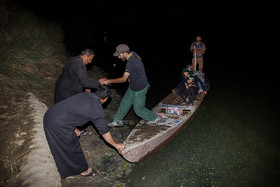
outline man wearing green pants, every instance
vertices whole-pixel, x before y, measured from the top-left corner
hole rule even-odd
[[[129,47],[125,44],[121,44],[116,47],[116,51],[113,55],[117,57],[123,61],[127,61],[125,71],[122,77],[114,79],[110,79],[106,80],[101,83],[103,85],[107,85],[113,83],[125,83],[129,78],[129,87],[124,96],[120,104],[117,112],[114,116],[113,122],[108,124],[110,127],[117,126],[123,126],[122,119],[125,117],[132,105],[135,113],[143,119],[146,120],[148,125],[155,123],[161,119],[160,117],[153,112],[149,110],[145,107],[146,94],[148,90],[149,86],[144,67],[143,63],[140,58],[138,54],[134,52],[129,50]]]

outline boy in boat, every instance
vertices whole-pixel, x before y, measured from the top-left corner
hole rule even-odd
[[[193,57],[192,62],[193,70],[197,70],[196,69],[197,64],[198,66],[199,71],[203,72],[203,54],[205,54],[206,47],[204,43],[200,40],[202,40],[202,37],[199,35],[196,36],[196,41],[193,42],[190,47],[190,51],[193,53]]]
[[[133,51],[130,51],[129,47],[125,44],[121,44],[116,47],[116,51],[113,56],[117,57],[123,61],[127,61],[125,71],[122,77],[114,79],[110,79],[106,80],[101,83],[107,85],[113,83],[125,83],[129,78],[129,87],[126,92],[120,104],[117,112],[114,116],[113,122],[107,125],[113,127],[123,125],[122,119],[125,117],[132,105],[135,112],[138,116],[147,121],[148,126],[157,122],[161,119],[160,116],[149,110],[145,107],[146,94],[150,86],[146,75],[144,65],[141,59],[137,53]]]
[[[120,152],[125,148],[124,144],[120,143],[116,143],[110,133],[105,120],[105,116],[102,104],[106,102],[111,93],[108,88],[105,86],[101,88],[98,88],[95,93],[87,92],[80,93],[66,99],[54,105],[45,113],[43,123],[46,136],[51,152],[53,156],[59,172],[62,178],[66,178],[66,177],[79,174],[83,177],[87,177],[94,176],[100,173],[92,168],[89,168],[79,142],[78,136],[80,135],[80,131],[75,127],[83,125],[88,121],[91,120],[98,131],[103,137],[105,141],[114,147]]]
[[[181,72],[182,78],[181,82],[177,85],[175,89],[172,90],[173,93],[176,89],[177,90],[179,91],[182,86],[187,82],[188,78],[189,77],[193,75],[192,67],[191,65],[187,65],[185,69],[184,67]]]
[[[197,70],[198,71],[193,71],[193,68],[191,64],[187,64],[186,66],[189,76],[194,77],[194,80],[195,84],[198,88],[198,92],[200,93],[204,92],[202,93],[206,94],[208,90],[209,92],[210,85],[209,81],[205,79],[203,73],[201,71]],[[182,73],[183,78],[184,76],[184,74]],[[183,68],[183,71],[182,72],[185,70]]]
[[[195,85],[195,79],[190,74],[193,72],[188,69],[189,68],[185,68],[181,71],[183,72],[183,77],[181,81],[172,92],[176,92],[174,91],[177,90],[182,98],[183,99],[183,103],[181,104],[186,104],[186,102],[189,102],[191,106],[192,105],[196,102],[197,89],[197,85]]]
[[[192,76],[193,76],[193,68],[191,64],[187,64],[186,67],[187,69],[185,71],[188,71],[189,75]],[[184,72],[184,70],[183,68],[182,72]]]
[[[201,93],[206,94],[207,92],[207,90],[208,92],[210,88],[210,84],[209,81],[205,79],[202,72],[200,71],[195,71],[194,70],[193,75],[195,79],[195,84],[198,86],[199,90],[198,92]]]
[[[185,90],[186,97],[186,101],[189,101],[190,105],[192,105],[197,102],[196,98],[197,92],[198,90],[193,77],[189,76],[186,83],[185,84],[186,89]]]

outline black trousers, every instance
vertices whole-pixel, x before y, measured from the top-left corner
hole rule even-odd
[[[189,86],[188,88],[188,90],[184,84],[183,87],[182,85],[178,91],[180,95],[183,99],[185,102],[188,97],[190,103],[193,103],[196,99],[197,91],[198,91],[197,87],[193,86]]]

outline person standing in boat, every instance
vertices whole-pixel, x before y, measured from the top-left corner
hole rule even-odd
[[[145,107],[146,94],[150,86],[145,73],[144,65],[141,59],[138,54],[133,51],[130,51],[129,47],[125,44],[121,44],[116,47],[116,51],[113,56],[117,57],[123,61],[127,61],[125,71],[122,77],[114,79],[108,79],[100,83],[107,85],[113,83],[123,83],[129,81],[129,87],[126,92],[120,103],[117,113],[114,115],[113,122],[107,125],[113,127],[116,126],[122,126],[123,124],[122,120],[127,114],[132,105],[135,112],[138,116],[147,121],[148,125],[158,122],[161,118],[156,114]]]
[[[202,72],[203,72],[203,54],[205,54],[206,48],[205,44],[201,41],[202,39],[203,38],[199,35],[196,36],[196,41],[193,42],[190,47],[190,50],[193,54],[192,62],[193,70],[196,71],[196,67],[198,64],[198,70]]]

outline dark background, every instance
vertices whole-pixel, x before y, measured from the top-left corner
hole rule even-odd
[[[125,63],[113,56],[116,46],[121,43],[129,44],[130,49],[138,53],[144,62],[148,78],[154,90],[161,90],[161,92],[150,92],[158,96],[157,99],[151,99],[151,105],[155,104],[173,89],[180,80],[180,71],[186,64],[191,63],[192,55],[189,49],[197,34],[201,35],[207,49],[204,58],[204,71],[211,82],[217,79],[225,79],[225,87],[231,81],[246,81],[245,85],[262,81],[261,76],[267,75],[267,71],[263,71],[262,62],[257,51],[260,46],[261,36],[256,34],[262,23],[262,13],[257,7],[256,3],[248,3],[237,1],[173,1],[165,2],[123,1],[74,1],[65,1],[43,0],[39,1],[31,0],[16,1],[31,10],[40,17],[47,20],[58,22],[63,28],[65,44],[71,55],[78,55],[81,50],[88,47],[94,50],[96,54],[93,63],[99,66],[108,73],[108,77],[115,78],[123,75]],[[113,85],[119,87],[123,85]],[[114,62],[117,66],[113,67]],[[104,38],[106,35],[106,43]]]
[[[64,39],[68,49],[77,54],[85,47],[89,47],[96,51],[96,56],[99,64],[109,64],[110,58],[105,60],[104,52],[111,57],[116,46],[120,43],[127,43],[131,49],[139,53],[143,60],[146,64],[175,65],[175,63],[179,65],[185,64],[191,60],[191,54],[189,51],[189,46],[194,39],[196,34],[201,34],[207,48],[205,63],[207,71],[211,69],[223,70],[231,65],[221,67],[216,61],[224,58],[224,60],[238,60],[234,63],[240,63],[236,56],[247,57],[243,54],[253,46],[250,28],[257,19],[256,14],[254,14],[255,9],[243,3],[236,1],[227,2],[225,1],[216,2],[203,1],[159,2],[123,1],[119,2],[93,1],[61,1],[43,0],[39,1],[31,0],[24,0],[19,2],[33,11],[39,16],[47,19],[57,21],[62,25],[64,32]],[[104,43],[104,34],[106,31],[107,41],[108,42]]]

